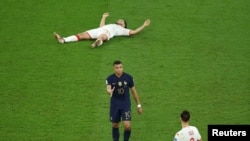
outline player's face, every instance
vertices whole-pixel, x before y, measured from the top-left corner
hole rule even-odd
[[[115,23],[123,27],[125,27],[125,23],[123,19],[120,19]]]
[[[121,76],[123,72],[123,68],[122,64],[118,64],[114,65],[114,71],[117,76]]]

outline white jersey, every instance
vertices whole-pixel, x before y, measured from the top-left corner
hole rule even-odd
[[[201,136],[197,128],[193,126],[188,126],[181,129],[181,130],[177,132],[174,138],[174,141],[196,141],[201,139]]]
[[[103,34],[107,35],[108,39],[109,41],[109,39],[114,37],[115,36],[129,36],[130,29],[127,29],[119,25],[115,24],[109,24],[98,28],[89,30],[87,31],[91,38],[94,39],[98,38],[98,35],[99,37],[102,33]]]

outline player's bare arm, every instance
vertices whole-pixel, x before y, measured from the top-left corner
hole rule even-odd
[[[103,14],[102,17],[101,21],[99,26],[101,27],[105,25],[106,23],[106,19],[109,15],[109,13],[107,12]]]
[[[136,29],[134,30],[130,30],[130,35],[134,35],[142,31],[145,27],[150,25],[150,21],[151,23],[150,19],[148,19],[142,24],[144,25],[142,25]]]
[[[139,96],[137,92],[135,87],[132,87],[131,90],[133,97],[137,105],[137,110],[138,114],[142,114],[142,109],[141,104],[139,98]]]

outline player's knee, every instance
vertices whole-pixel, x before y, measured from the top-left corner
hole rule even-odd
[[[108,40],[108,36],[105,34],[103,34],[99,36],[98,39],[101,39],[103,41],[107,41]]]
[[[119,123],[112,123],[112,127],[115,128],[119,128]]]
[[[87,39],[91,39],[90,35],[86,32],[82,32],[84,33],[80,33],[76,35],[78,38],[78,40]]]
[[[130,124],[124,124],[124,130],[128,131],[132,129],[131,128]]]
[[[131,129],[131,127],[129,126],[124,126],[124,130],[126,131],[130,131]]]

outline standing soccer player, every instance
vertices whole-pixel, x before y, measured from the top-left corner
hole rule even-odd
[[[185,110],[180,114],[180,117],[182,129],[181,130],[177,132],[174,138],[174,141],[202,141],[201,136],[198,130],[195,126],[191,126],[189,125],[190,115],[189,111]]]
[[[124,141],[129,141],[129,140],[131,133],[131,107],[130,94],[130,90],[131,90],[133,97],[137,105],[137,110],[138,114],[142,114],[142,107],[140,103],[139,97],[134,84],[133,77],[129,74],[123,72],[123,66],[121,61],[114,61],[113,65],[114,73],[108,76],[106,80],[107,90],[107,91],[111,98],[110,99],[110,120],[112,123],[112,133],[113,141],[119,141],[119,124],[122,119],[124,126]]]

